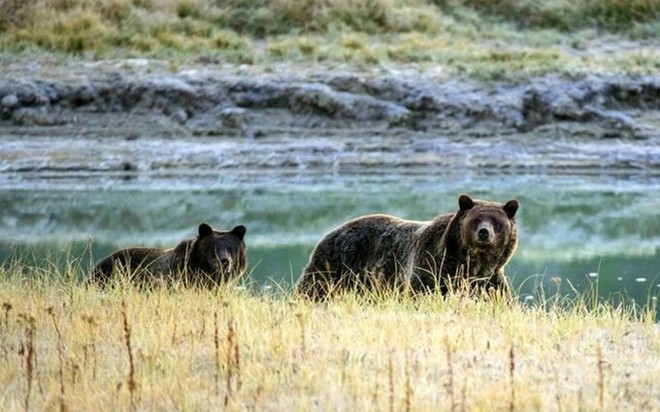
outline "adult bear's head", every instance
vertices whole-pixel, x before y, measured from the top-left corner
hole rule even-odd
[[[198,236],[193,245],[192,252],[189,258],[188,267],[192,270],[213,283],[218,284],[242,275],[246,268],[247,264],[246,247],[244,239],[246,232],[245,226],[239,225],[228,231],[219,231],[214,229],[206,223],[201,223],[198,229]]]
[[[511,243],[517,243],[517,234],[515,216],[520,204],[515,200],[511,200],[503,204],[474,199],[464,193],[459,198],[459,210],[461,225],[460,236],[463,246],[468,248],[489,249],[496,251],[502,251],[511,247]]]

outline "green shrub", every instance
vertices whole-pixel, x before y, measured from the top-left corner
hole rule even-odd
[[[452,6],[459,4],[470,7],[482,13],[497,16],[507,21],[511,21],[522,27],[533,28],[553,28],[568,31],[593,26],[609,30],[620,31],[627,30],[636,22],[657,21],[660,17],[660,2],[653,0],[522,0],[462,0]]]
[[[21,23],[27,19],[33,12],[35,4],[39,0],[0,0],[0,34],[9,31],[12,27],[21,26]]]
[[[0,0],[0,44],[7,51],[38,49],[67,53],[92,53],[157,54],[163,50],[215,52],[216,48],[225,53],[231,50],[247,60],[253,60],[251,40],[266,40],[265,54],[276,59],[303,59],[311,57],[317,60],[361,61],[378,62],[384,59],[407,62],[436,61],[448,46],[435,44],[434,39],[443,39],[451,42],[486,43],[490,39],[507,43],[524,43],[528,36],[545,29],[559,35],[558,31],[574,32],[588,28],[622,33],[635,38],[657,38],[660,34],[660,1],[654,0],[93,0]],[[341,36],[354,36],[365,46],[355,47],[342,43]],[[372,43],[382,43],[383,38],[405,40],[378,47]],[[286,46],[272,43],[273,39],[284,42]],[[525,30],[524,34],[516,33],[521,28]]]

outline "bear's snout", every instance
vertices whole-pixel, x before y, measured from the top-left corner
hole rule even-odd
[[[225,269],[229,269],[231,266],[231,260],[228,258],[221,258],[220,261],[220,263],[224,270]]]
[[[478,226],[476,230],[476,241],[480,244],[488,245],[492,243],[494,239],[492,226],[487,222],[481,222]]]
[[[226,272],[231,270],[232,268],[232,259],[231,255],[228,251],[224,250],[222,251],[221,251],[217,257],[220,265],[220,269]]]

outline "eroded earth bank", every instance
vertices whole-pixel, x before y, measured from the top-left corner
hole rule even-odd
[[[554,76],[521,80],[482,83],[475,81],[453,79],[416,69],[373,69],[364,73],[341,68],[276,66],[267,71],[246,67],[201,66],[170,69],[163,63],[141,60],[116,62],[73,63],[46,67],[39,64],[5,67],[0,82],[0,172],[115,171],[185,169],[201,170],[285,168],[347,170],[366,167],[419,167],[450,168],[461,167],[604,170],[631,169],[653,173],[660,168],[660,76],[593,75],[577,78]]]

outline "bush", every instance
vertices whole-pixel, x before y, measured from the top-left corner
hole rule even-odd
[[[626,33],[632,36],[651,38],[660,33],[660,1],[652,0],[127,0],[0,0],[0,43],[6,50],[17,50],[32,46],[57,52],[72,53],[103,53],[116,50],[127,53],[156,52],[163,49],[185,52],[215,44],[225,50],[237,50],[250,45],[232,38],[226,33],[235,33],[237,38],[259,39],[278,36],[334,37],[345,34],[436,37],[446,35],[472,36],[476,32],[502,26],[500,22],[511,23],[518,27],[533,29],[555,29],[569,32],[590,27]],[[431,59],[422,48],[415,52],[395,47],[387,52],[394,58],[412,61]],[[312,44],[303,40],[296,48],[303,55],[321,57],[327,54],[320,45],[324,42]]]
[[[482,13],[496,16],[526,28],[552,28],[567,31],[593,26],[614,31],[623,31],[629,29],[636,23],[657,21],[660,17],[660,2],[653,0],[501,0],[461,0],[449,7],[455,7],[461,5],[472,8]]]
[[[39,0],[0,0],[0,10],[2,11],[0,14],[0,34],[8,31],[13,27],[19,26],[25,19],[31,15],[35,4]]]

